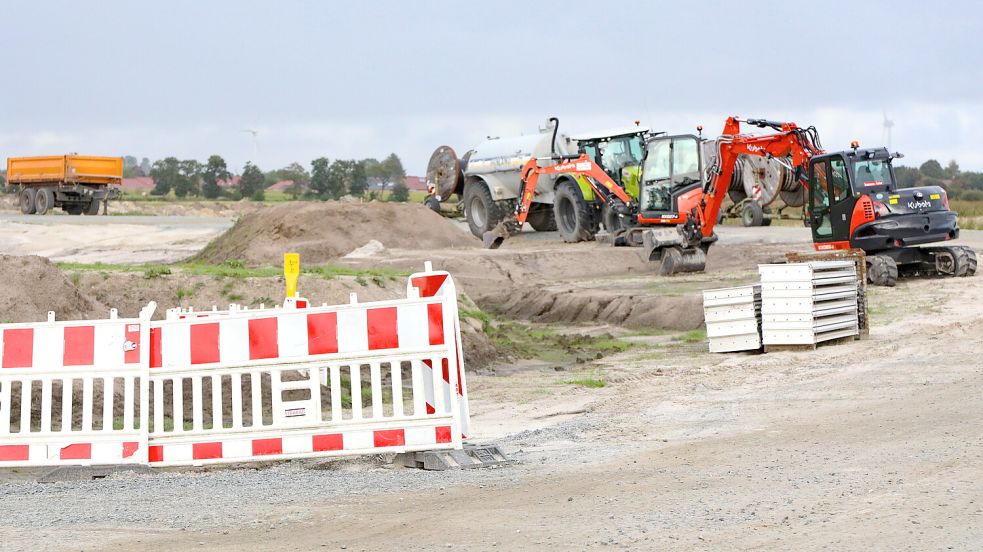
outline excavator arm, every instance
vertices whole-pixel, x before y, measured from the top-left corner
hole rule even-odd
[[[549,158],[560,163],[543,167],[539,166],[540,159],[533,157],[526,162],[520,171],[521,181],[519,197],[514,214],[508,220],[504,221],[482,237],[486,248],[496,249],[513,233],[518,232],[526,221],[533,201],[540,176],[547,175],[569,174],[587,177],[587,181],[598,198],[610,204],[615,211],[623,215],[631,214],[632,200],[624,190],[616,183],[585,153],[578,157],[560,156]]]
[[[818,144],[818,137],[814,128],[801,129],[793,122],[776,122],[759,119],[742,120],[737,117],[729,117],[726,122],[720,139],[716,166],[704,189],[704,193],[696,213],[696,221],[701,237],[712,237],[719,212],[736,167],[737,159],[742,155],[754,155],[772,159],[791,158],[791,168],[805,168],[812,157],[824,152]],[[755,136],[741,134],[740,127],[741,121],[762,128],[770,128],[777,130],[775,134]]]

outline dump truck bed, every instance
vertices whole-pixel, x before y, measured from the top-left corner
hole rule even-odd
[[[110,157],[67,155],[63,156],[46,156],[7,158],[7,180],[10,185],[20,184],[26,185],[60,183],[100,185],[121,184],[123,173],[123,159],[119,157]]]

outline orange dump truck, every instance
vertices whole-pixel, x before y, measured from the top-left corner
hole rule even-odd
[[[66,213],[74,215],[82,214],[95,215],[99,213],[100,205],[106,205],[108,201],[119,197],[123,174],[123,159],[119,157],[106,157],[66,155],[11,158],[7,159],[7,186],[15,188],[18,194],[20,209],[25,214],[45,214],[56,208],[62,208]]]

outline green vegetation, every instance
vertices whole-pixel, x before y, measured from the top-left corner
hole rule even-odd
[[[572,361],[583,363],[625,351],[637,345],[631,342],[619,339],[610,335],[594,336],[579,334],[560,334],[551,326],[532,325],[504,320],[494,320],[486,314],[473,311],[463,310],[460,315],[482,320],[485,334],[499,347],[512,353],[521,358],[533,358],[553,362],[567,362]]]
[[[689,344],[701,343],[706,340],[706,331],[703,329],[696,329],[678,335],[674,337],[674,340]]]
[[[584,378],[576,379],[565,381],[564,383],[573,385],[577,385],[588,388],[602,388],[606,386],[606,382],[603,378],[589,377]]]
[[[181,301],[186,298],[190,298],[194,296],[195,290],[192,289],[178,288],[175,293],[177,300]]]
[[[240,279],[245,278],[269,278],[282,276],[282,267],[247,267],[241,260],[231,259],[219,265],[200,263],[178,263],[170,265],[137,265],[102,263],[58,262],[59,269],[70,271],[97,271],[102,273],[117,272],[142,272],[147,279],[170,275],[174,271],[191,275],[211,276],[219,279],[226,278]],[[362,278],[362,285],[368,285],[367,278],[384,288],[385,282],[409,276],[409,272],[387,268],[365,269],[337,266],[326,265],[320,266],[302,267],[302,275],[329,280],[344,277]]]

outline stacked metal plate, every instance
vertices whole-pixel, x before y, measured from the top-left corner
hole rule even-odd
[[[855,264],[852,260],[844,261],[818,261],[799,263],[758,265],[761,279],[762,319],[763,345],[808,345],[830,340],[859,334],[858,323],[858,283]]]
[[[704,313],[710,352],[727,352],[751,350],[758,350],[762,347],[761,334],[761,286],[757,285],[709,290],[703,290]]]

